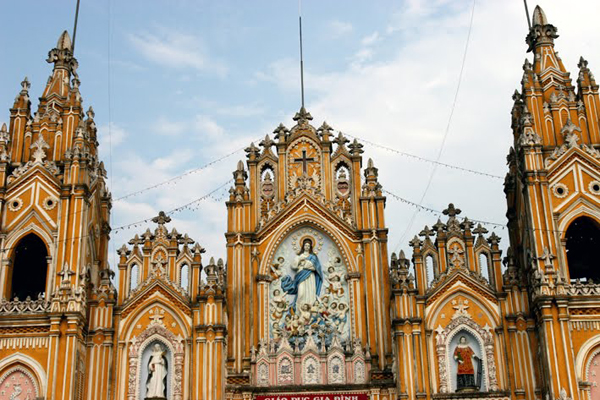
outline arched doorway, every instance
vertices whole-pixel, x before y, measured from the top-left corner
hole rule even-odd
[[[45,243],[35,234],[29,234],[20,240],[17,245],[15,250],[12,269],[11,285],[9,291],[10,295],[10,299],[17,297],[21,300],[25,300],[28,296],[35,299],[46,290],[47,268],[47,251]]]
[[[579,279],[588,280],[592,279],[596,283],[600,283],[600,271],[597,267],[600,243],[600,224],[589,217],[579,217],[570,224],[566,233],[566,252],[570,279]]]

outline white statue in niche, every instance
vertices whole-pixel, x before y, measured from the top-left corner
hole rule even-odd
[[[167,380],[168,370],[168,365],[165,351],[159,343],[153,344],[153,346],[148,365],[148,374],[146,399],[165,399],[166,397]]]

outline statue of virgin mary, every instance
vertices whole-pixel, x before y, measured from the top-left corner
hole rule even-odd
[[[281,287],[284,292],[288,294],[296,295],[292,307],[295,311],[302,310],[304,305],[311,307],[318,300],[323,280],[323,275],[321,263],[313,251],[313,243],[311,239],[307,238],[302,242],[302,246],[297,256],[295,265],[292,269],[298,271],[293,279],[289,276],[282,277]]]
[[[167,381],[166,383],[168,365],[167,364],[167,360],[165,356],[165,352],[159,343],[155,343],[153,346],[148,365],[148,378],[146,388],[147,388],[146,399],[165,399],[166,397]]]

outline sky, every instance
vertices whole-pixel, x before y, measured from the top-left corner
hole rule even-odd
[[[246,1],[153,0],[99,1],[82,0],[75,49],[84,107],[94,106],[100,139],[100,155],[107,168],[113,199],[110,263],[116,268],[116,249],[154,224],[146,223],[118,229],[153,217],[161,210],[170,211],[215,191],[212,196],[194,204],[194,209],[173,213],[169,226],[189,235],[207,249],[206,256],[225,257],[226,193],[238,160],[246,160],[243,148],[269,134],[282,122],[289,128],[300,103],[298,16],[300,6],[296,0]],[[502,177],[507,173],[506,156],[513,141],[510,125],[511,95],[520,85],[523,61],[532,55],[526,52],[527,21],[522,0],[482,0],[328,1],[304,0],[301,7],[303,24],[306,106],[318,128],[324,120],[338,132],[429,159]],[[441,212],[452,201],[470,219],[506,224],[503,179],[437,166],[365,143],[364,163],[372,157],[384,189],[407,200]],[[0,25],[0,122],[8,122],[9,112],[24,76],[32,83],[30,97],[37,100],[52,69],[44,60],[64,29],[72,33],[76,0],[2,2],[3,21]],[[580,55],[586,57],[593,72],[600,63],[600,32],[597,28],[600,1],[580,0],[569,4],[559,0],[539,0],[550,22],[559,28],[555,47],[574,78]],[[439,215],[421,211],[388,195],[386,209],[390,252],[403,249],[410,255],[408,241],[426,225],[434,225]],[[505,228],[490,225],[486,227],[502,237],[501,247],[505,252],[509,242]],[[170,183],[123,197],[186,173]],[[537,3],[529,2],[531,13]]]

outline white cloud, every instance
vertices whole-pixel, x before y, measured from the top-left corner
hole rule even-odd
[[[121,127],[114,123],[110,123],[110,125],[102,125],[98,127],[98,138],[99,144],[101,151],[108,151],[109,146],[115,147],[121,144],[126,137],[127,137],[127,133],[124,128]]]
[[[159,134],[167,136],[177,136],[184,132],[188,128],[187,123],[177,120],[170,120],[163,116],[161,116],[152,124],[152,129]]]
[[[333,38],[337,38],[348,34],[352,32],[353,31],[353,27],[351,23],[337,20],[334,20],[329,23],[329,28],[331,35]]]
[[[361,40],[361,44],[364,46],[368,46],[372,45],[377,42],[380,38],[380,34],[377,31],[365,37]]]
[[[213,73],[220,76],[224,76],[227,72],[227,69],[223,62],[210,56],[201,38],[187,34],[164,30],[158,30],[159,34],[155,34],[147,32],[133,33],[128,36],[130,42],[136,50],[142,54],[145,58],[162,66],[177,69],[191,69],[203,72]]]

